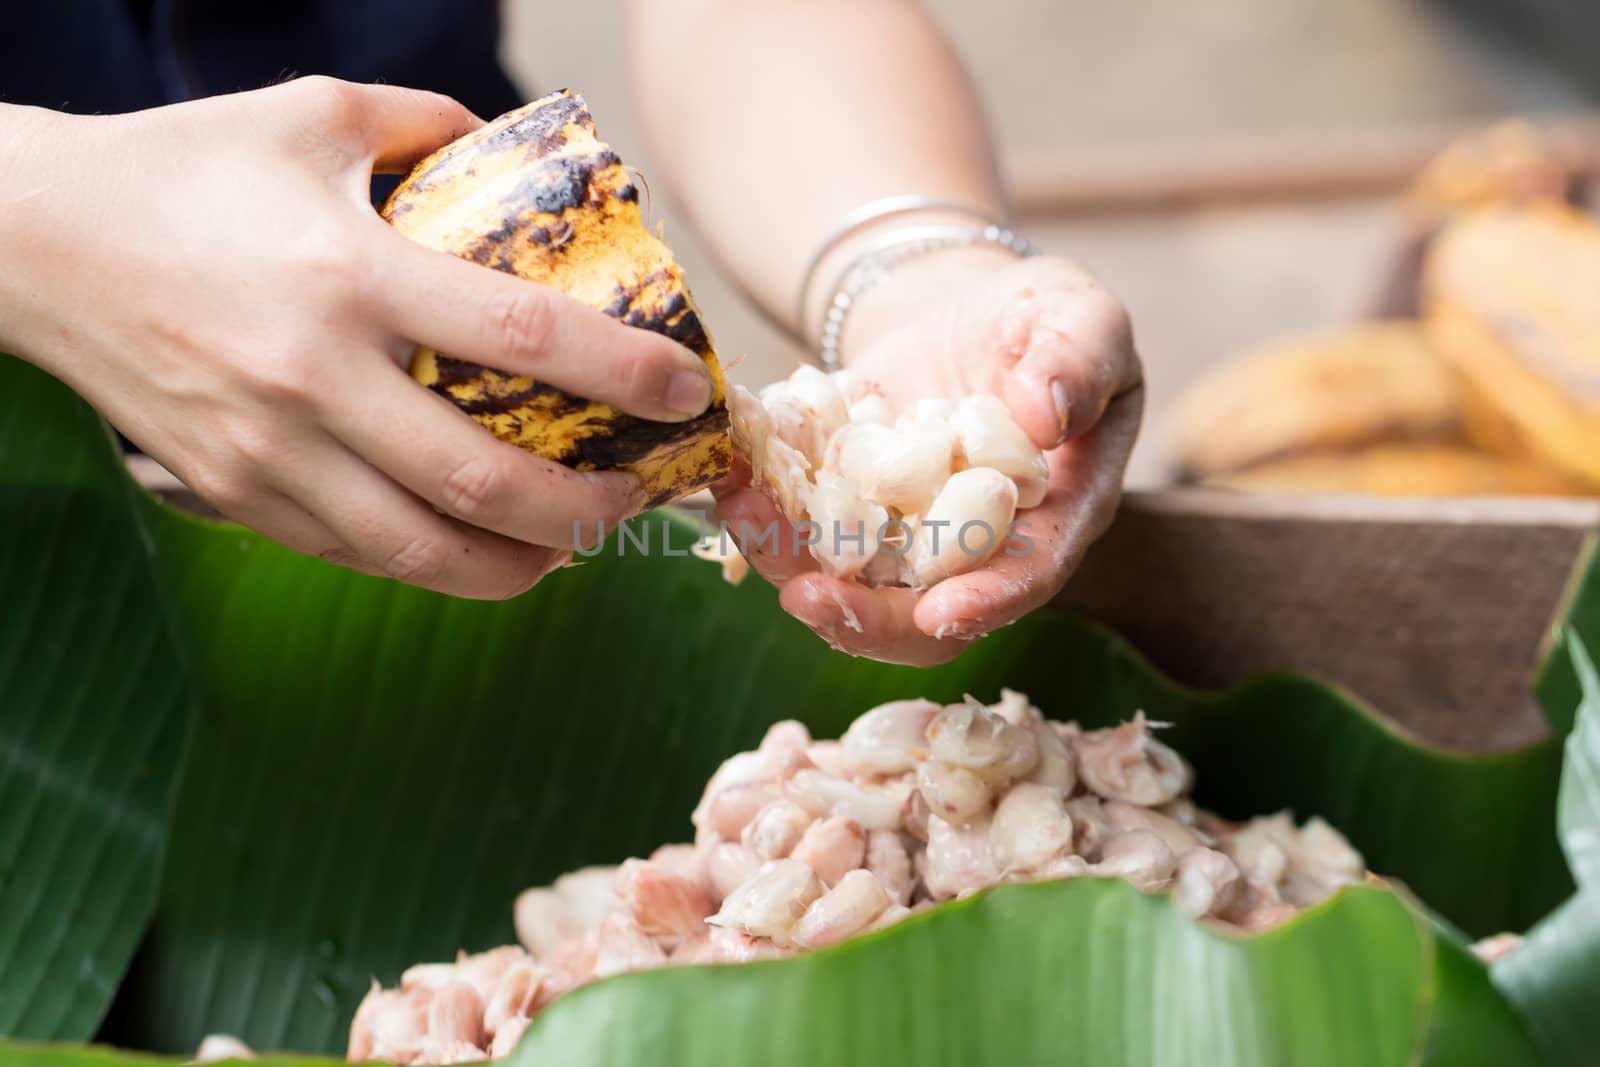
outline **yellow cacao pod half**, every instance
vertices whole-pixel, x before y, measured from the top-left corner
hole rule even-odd
[[[1344,452],[1315,453],[1283,458],[1210,480],[1210,484],[1255,492],[1353,494],[1389,496],[1585,495],[1588,491],[1584,484],[1546,466],[1479,451],[1462,444],[1436,443],[1394,443],[1373,445]]]
[[[638,474],[654,506],[681,497],[724,476],[730,464],[730,446],[722,374],[712,343],[670,249],[642,223],[638,191],[616,153],[600,139],[582,97],[564,90],[506,114],[422,160],[390,196],[381,214],[401,233],[421,244],[558,290],[629,325],[662,333],[700,355],[716,382],[712,406],[688,422],[666,423],[638,418],[524,376],[505,373],[422,347],[414,352],[410,372],[419,382],[445,397],[504,441],[580,470],[621,469]]]
[[[1579,176],[1579,163],[1568,150],[1526,120],[1508,119],[1459,137],[1447,146],[1417,174],[1404,194],[1403,206],[1412,213],[1438,223],[1459,212],[1497,204],[1518,204],[1545,200],[1561,202],[1569,201]]]
[[[1525,451],[1593,486],[1600,487],[1600,223],[1581,211],[1561,204],[1545,203],[1520,207],[1491,207],[1466,214],[1450,224],[1433,244],[1423,274],[1423,304],[1430,341],[1464,378],[1484,409],[1491,409],[1509,425]]]
[[[1433,238],[1449,220],[1461,213],[1489,205],[1520,204],[1541,201],[1571,202],[1578,192],[1583,171],[1580,153],[1526,121],[1511,119],[1463,135],[1448,145],[1417,174],[1398,204],[1404,236],[1380,292],[1374,314],[1389,318],[1417,318],[1420,314],[1420,274]]]
[[[1458,441],[1462,398],[1457,377],[1431,347],[1419,323],[1396,321],[1359,325],[1338,332],[1272,343],[1203,375],[1180,396],[1168,415],[1168,441],[1181,474],[1188,480],[1208,480],[1309,453],[1342,452],[1385,441]]]

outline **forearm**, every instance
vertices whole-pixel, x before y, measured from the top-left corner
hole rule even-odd
[[[39,238],[53,227],[52,192],[60,177],[59,155],[62,126],[75,119],[40,108],[0,104],[0,142],[8,146],[0,165],[0,350],[37,361],[41,353],[35,352],[37,308],[42,302],[42,288],[61,273],[56,264],[71,241],[64,233],[59,242],[46,244]]]
[[[796,292],[813,252],[851,210],[878,197],[909,193],[947,199],[999,214],[1003,208],[988,133],[977,100],[958,61],[928,16],[908,0],[629,0],[631,71],[656,165],[728,271],[765,310],[794,330]],[[849,249],[842,249],[819,273],[826,284]]]

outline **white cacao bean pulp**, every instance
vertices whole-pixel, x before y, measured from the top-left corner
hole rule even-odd
[[[729,398],[734,445],[751,465],[753,485],[768,492],[791,521],[806,525],[809,550],[826,574],[875,586],[908,586],[919,589],[974,569],[1002,550],[1026,551],[1026,540],[1009,541],[1017,511],[1038,506],[1049,488],[1047,460],[996,397],[976,394],[954,402],[928,398],[899,413],[878,390],[842,371],[830,375],[807,365],[756,394],[734,385]]]
[[[1299,828],[1285,812],[1236,824],[1202,810],[1189,798],[1192,770],[1141,715],[1112,728],[1092,730],[1047,719],[1024,695],[1007,689],[992,706],[970,698],[949,706],[907,699],[868,710],[836,741],[814,740],[797,721],[774,724],[757,750],[732,755],[713,775],[692,815],[694,843],[669,845],[615,867],[586,868],[520,894],[512,908],[519,944],[408,969],[396,989],[372,988],[352,1022],[348,1058],[424,1065],[471,1062],[506,1056],[544,1005],[588,981],[629,971],[692,964],[741,962],[795,954],[888,926],[922,909],[1006,882],[1090,877],[1123,879],[1146,891],[1169,893],[1176,907],[1197,919],[1247,929],[1266,927],[1366,876],[1362,859],[1333,827],[1315,817]],[[788,387],[796,403],[845,425],[820,375]],[[966,468],[930,496],[929,515],[962,475],[1000,468]],[[797,432],[789,449],[826,446]],[[1000,495],[1012,501],[1025,491],[1009,480]],[[208,1050],[237,1049],[219,1036]]]

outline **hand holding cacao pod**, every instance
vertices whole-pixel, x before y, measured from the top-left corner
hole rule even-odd
[[[0,257],[29,266],[0,280],[0,345],[59,376],[217,509],[298,551],[464,597],[504,597],[523,591],[567,557],[577,524],[589,530],[639,510],[648,495],[635,474],[579,471],[499,441],[408,377],[405,368],[418,344],[550,384],[657,423],[681,423],[704,412],[718,387],[699,357],[665,336],[628,326],[559,292],[407,241],[371,211],[369,186],[372,170],[396,171],[482,123],[447,97],[404,89],[306,78],[262,90],[120,116],[75,117],[42,112],[29,154],[8,170],[0,197],[23,204],[0,224]]]

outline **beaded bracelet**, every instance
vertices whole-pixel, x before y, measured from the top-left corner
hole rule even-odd
[[[817,273],[827,256],[840,244],[862,230],[883,220],[911,214],[935,212],[968,216],[982,223],[995,221],[989,213],[958,202],[914,194],[902,194],[883,197],[867,202],[850,212],[816,249],[808,263],[799,286],[794,326],[804,341],[809,315],[809,298]]]
[[[817,352],[822,367],[829,372],[840,369],[839,344],[849,310],[862,294],[887,279],[898,266],[923,255],[942,250],[985,244],[996,245],[1024,258],[1035,254],[1033,246],[1013,230],[994,222],[981,227],[968,227],[955,224],[935,224],[899,229],[866,250],[843,270],[831,289],[820,333]]]

